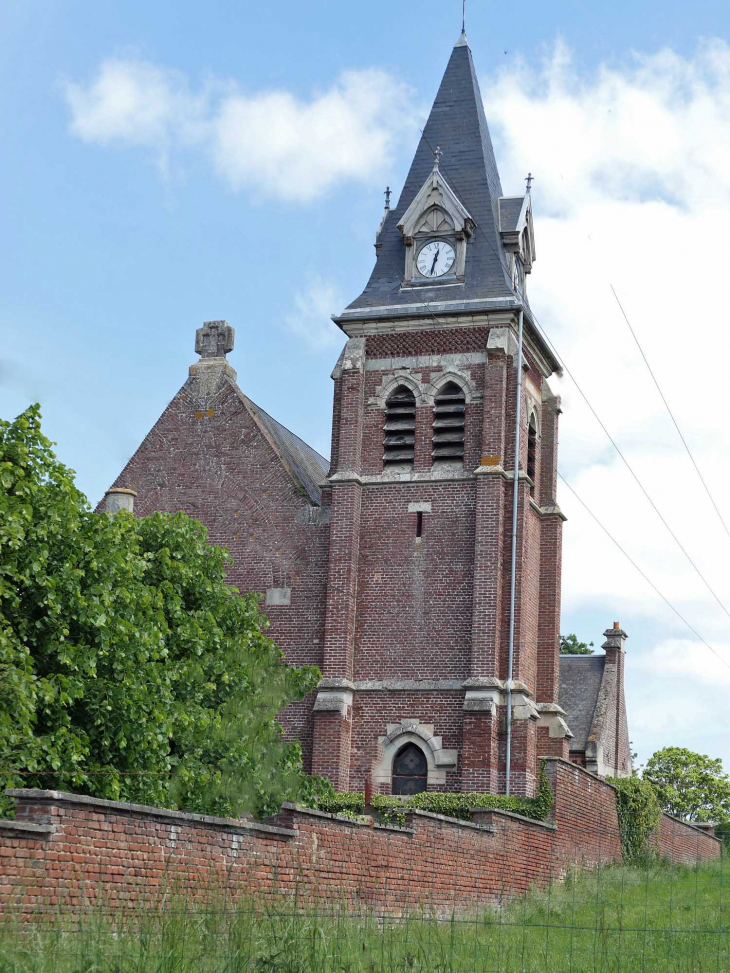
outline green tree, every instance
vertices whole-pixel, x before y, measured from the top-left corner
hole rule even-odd
[[[284,739],[275,713],[313,689],[320,675],[314,667],[296,669],[286,664],[280,649],[262,633],[268,623],[259,612],[256,594],[240,595],[225,583],[228,553],[208,543],[205,527],[188,516],[155,514],[139,519],[123,512],[112,519],[94,512],[41,432],[39,407],[33,406],[13,422],[0,422],[0,765],[6,785],[66,789],[96,796],[220,814],[268,813],[286,799],[305,799],[317,785],[303,775],[299,744]]]
[[[578,640],[577,636],[572,633],[566,636],[560,635],[559,638],[560,654],[565,654],[580,655],[593,654],[594,650],[594,642],[586,643]]]
[[[678,747],[666,747],[653,754],[643,771],[643,779],[648,781],[655,787],[660,806],[669,814],[692,821],[720,821],[730,818],[730,778],[723,770],[722,761]]]

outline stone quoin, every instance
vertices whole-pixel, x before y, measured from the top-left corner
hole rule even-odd
[[[547,381],[560,368],[534,321],[525,286],[536,257],[531,195],[504,196],[469,46],[463,33],[452,53],[399,200],[386,210],[376,236],[376,265],[362,293],[333,320],[347,340],[335,366],[331,453],[329,462],[246,397],[227,358],[234,345],[234,329],[224,321],[209,322],[196,332],[198,362],[108,493],[112,510],[133,505],[135,515],[183,510],[208,526],[211,542],[226,546],[234,559],[229,581],[240,589],[262,592],[272,635],[293,665],[316,664],[323,674],[317,693],[281,714],[286,733],[301,740],[306,769],[329,777],[339,790],[362,790],[367,779],[378,791],[505,791],[506,691],[512,689],[511,791],[534,795],[541,756],[569,759],[600,775],[626,775],[632,770],[623,689],[625,633],[617,626],[606,633],[605,656],[559,657],[562,514],[556,500],[559,401]],[[511,686],[507,686],[517,384],[521,387],[514,660]],[[524,308],[524,356],[518,368],[518,317]]]

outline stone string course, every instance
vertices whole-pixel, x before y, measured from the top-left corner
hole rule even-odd
[[[350,909],[378,908],[396,914],[421,905],[442,914],[472,909],[561,877],[571,865],[588,867],[617,860],[621,854],[614,790],[609,784],[564,760],[551,757],[545,765],[557,800],[550,822],[535,822],[512,813],[480,809],[471,824],[421,811],[407,812],[403,827],[372,825],[287,804],[271,825],[212,817],[94,799],[55,791],[11,790],[17,806],[17,820],[0,822],[0,913],[7,916],[85,907],[100,902],[109,907],[153,904],[157,897],[172,890],[185,895],[189,904],[225,893],[229,902],[248,896],[295,896],[300,904],[346,903]],[[653,840],[661,854],[677,863],[719,857],[720,841],[699,829],[664,816]]]

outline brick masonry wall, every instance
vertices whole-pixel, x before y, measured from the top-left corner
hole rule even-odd
[[[417,483],[369,488],[363,492],[355,653],[355,679],[395,677],[413,679],[469,678],[470,663],[474,545],[475,486],[473,482],[440,484]],[[416,538],[416,513],[408,513],[411,502],[431,503],[431,511],[422,515],[422,538]]]
[[[142,517],[154,511],[175,512],[182,510],[208,527],[210,542],[226,547],[234,559],[227,579],[240,590],[264,592],[271,587],[291,588],[290,606],[261,606],[271,623],[268,634],[277,642],[292,665],[322,664],[329,530],[327,524],[313,524],[303,517],[312,502],[286,469],[251,413],[252,404],[246,402],[234,384],[221,373],[216,383],[199,383],[191,377],[176,395],[114,483],[138,491],[134,511]],[[312,699],[291,705],[280,717],[288,736],[302,740],[305,766],[310,767],[312,730]]]
[[[698,828],[671,816],[663,814],[653,836],[653,842],[660,855],[675,863],[692,864],[698,860],[716,857],[720,856],[720,845],[717,839]]]
[[[444,749],[462,749],[463,708],[464,691],[441,690],[428,692],[389,691],[359,692],[355,694],[353,708],[352,752],[349,781],[349,790],[363,791],[365,782],[379,754],[378,738],[385,734],[387,724],[396,724],[405,718],[418,719],[423,723],[434,725],[436,734],[442,737]],[[445,785],[437,787],[429,784],[429,790],[443,790],[456,793],[461,790],[461,776],[459,770],[447,773]],[[384,780],[373,780],[374,785],[382,792],[389,793],[391,789],[391,777]]]
[[[380,908],[397,914],[421,906],[442,914],[473,909],[560,878],[571,865],[590,866],[620,858],[614,791],[609,785],[563,760],[549,760],[548,769],[557,796],[553,822],[540,823],[502,812],[478,812],[472,824],[422,812],[407,813],[405,828],[369,826],[341,817],[285,806],[273,825],[201,816],[43,791],[14,791],[18,820],[0,823],[0,913],[7,915],[85,906],[102,900],[111,907],[151,902],[171,889],[195,902],[225,892],[229,900],[253,894],[298,896],[299,903],[345,903],[351,908]],[[659,843],[683,861],[719,856],[720,841],[667,818],[660,825]]]

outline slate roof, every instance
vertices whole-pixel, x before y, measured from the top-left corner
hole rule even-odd
[[[559,703],[566,712],[566,721],[573,735],[570,745],[570,751],[585,751],[597,703],[605,666],[605,655],[560,655],[560,672]]]
[[[320,484],[329,472],[329,461],[245,396],[249,409],[259,421],[274,443],[290,473],[299,481],[312,502],[317,505],[321,505],[321,491]]]
[[[524,196],[519,197],[513,197],[503,198],[499,201],[500,231],[516,230],[525,200]]]
[[[502,195],[501,183],[470,49],[463,36],[452,53],[398,203],[386,216],[378,241],[382,246],[378,253],[376,264],[365,290],[348,308],[372,309],[396,305],[413,305],[422,309],[423,301],[456,300],[465,302],[465,309],[474,310],[477,299],[516,301],[507,270],[508,262],[498,232],[499,200]],[[477,224],[467,249],[464,286],[421,287],[400,292],[405,263],[405,246],[397,224],[433,169],[434,151],[438,145],[442,151],[440,167],[443,174]]]

